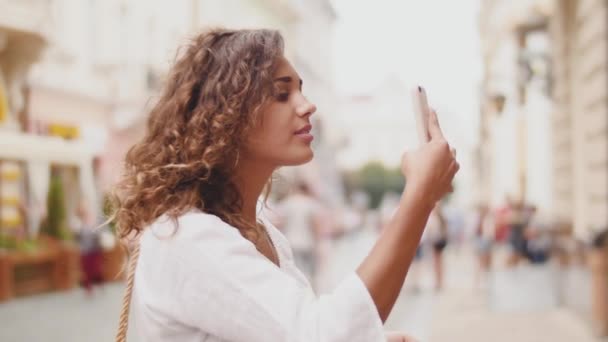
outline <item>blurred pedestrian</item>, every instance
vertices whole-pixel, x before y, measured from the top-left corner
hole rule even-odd
[[[474,239],[475,249],[478,261],[478,266],[475,277],[475,288],[479,288],[483,286],[488,279],[488,276],[491,269],[492,261],[492,249],[495,236],[495,223],[492,213],[487,205],[483,204],[477,207],[477,216],[474,222]]]
[[[504,201],[503,205],[495,209],[494,217],[496,236],[496,241],[501,243],[508,242],[510,231],[510,218],[513,210],[514,204],[512,198],[508,195],[506,195]]]
[[[293,192],[287,195],[281,202],[276,205],[276,210],[280,217],[281,226],[279,227],[290,243],[292,250],[295,263],[311,282],[314,286],[317,267],[319,262],[319,242],[322,237],[322,224],[321,220],[322,214],[322,207],[320,203],[311,192],[307,184],[303,181],[298,181]]]
[[[450,243],[451,249],[456,252],[460,252],[462,244],[464,240],[465,228],[465,216],[462,209],[452,203],[449,197],[442,201],[441,209],[442,217],[444,218],[446,229],[447,239]]]
[[[529,212],[531,216],[525,231],[526,247],[526,257],[528,261],[534,264],[540,264],[544,263],[549,259],[551,250],[553,246],[553,238],[550,231],[551,227],[550,221],[547,214],[543,212],[539,213],[535,207],[530,207]]]
[[[87,202],[81,202],[77,208],[76,212],[75,229],[78,241],[81,256],[82,284],[85,289],[87,294],[91,295],[93,292],[93,285],[103,283],[102,264],[102,250],[99,231],[96,228],[95,216],[91,214],[91,210],[87,206]]]
[[[435,276],[435,290],[439,291],[443,289],[444,272],[443,253],[448,243],[448,236],[447,223],[443,214],[441,204],[437,204],[432,211],[427,223],[425,240],[429,243],[432,249],[433,261],[433,268]]]
[[[527,245],[526,230],[536,210],[535,207],[526,205],[523,200],[518,200],[513,206],[509,214],[509,233],[508,237],[511,253],[508,260],[508,265],[512,267],[518,265],[521,261],[527,257]]]

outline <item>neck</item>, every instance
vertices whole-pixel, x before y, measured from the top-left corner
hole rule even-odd
[[[248,160],[242,157],[237,167],[233,180],[242,198],[242,205],[241,214],[250,224],[255,224],[257,220],[256,214],[257,202],[265,186],[271,177],[275,167],[258,161]]]

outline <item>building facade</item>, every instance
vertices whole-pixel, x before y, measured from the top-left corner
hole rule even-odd
[[[602,334],[608,334],[608,304],[605,299],[608,287],[605,279],[608,273],[608,254],[592,247],[608,227],[608,2],[603,0],[508,1],[488,0],[481,3],[480,28],[483,49],[484,73],[480,122],[480,145],[477,156],[478,174],[481,185],[480,198],[494,205],[500,205],[504,196],[508,195],[536,206],[547,214],[549,224],[569,240],[567,253],[578,252],[570,255],[586,255],[587,263],[576,263],[562,269],[559,286],[563,291],[563,304],[594,318]],[[572,260],[586,260],[579,258],[565,258]]]
[[[524,199],[550,212],[557,221],[571,223],[578,238],[585,239],[608,226],[608,168],[607,161],[608,131],[607,127],[608,103],[606,99],[608,91],[606,61],[607,56],[606,1],[527,1],[527,6],[504,1],[484,1],[480,21],[485,67],[481,113],[481,140],[478,163],[481,170],[483,197],[498,205],[506,194]]]
[[[555,108],[552,114],[552,151],[555,156],[553,167],[553,188],[555,196],[555,212],[565,220],[572,222],[574,231],[583,238],[589,238],[601,230],[608,228],[608,3],[602,0],[572,1],[559,0],[556,4],[550,27],[554,43],[553,63],[554,69],[554,81],[553,98],[555,102]]]
[[[27,81],[27,75],[33,64],[40,58],[41,54],[48,42],[46,31],[49,23],[45,16],[49,7],[49,1],[40,0],[26,2],[0,1],[1,10],[0,15],[0,236],[2,248],[7,243],[25,238],[28,234],[32,227],[27,227],[24,211],[27,190],[24,181],[27,177],[26,161],[18,150],[22,146],[21,133],[26,125],[27,93],[24,88]]]

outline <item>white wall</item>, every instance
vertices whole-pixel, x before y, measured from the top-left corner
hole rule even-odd
[[[553,191],[552,168],[551,117],[550,118],[552,108],[551,101],[544,95],[531,89],[528,94],[528,102],[523,109],[527,124],[526,138],[527,154],[526,159],[527,169],[526,173],[527,181],[526,192],[525,196],[527,200],[536,205],[541,210],[548,213],[552,208]]]

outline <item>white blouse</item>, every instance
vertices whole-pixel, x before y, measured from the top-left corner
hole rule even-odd
[[[134,327],[140,341],[167,341],[176,342],[227,341],[269,342],[280,341],[369,342],[386,341],[381,320],[369,292],[355,272],[351,274],[330,294],[317,297],[306,278],[295,266],[288,241],[267,219],[263,221],[276,248],[280,262],[279,268],[260,253],[251,242],[241,236],[237,230],[214,215],[193,211],[179,217],[177,230],[172,220],[162,217],[148,227],[141,237],[140,254],[136,270],[131,310]]]

